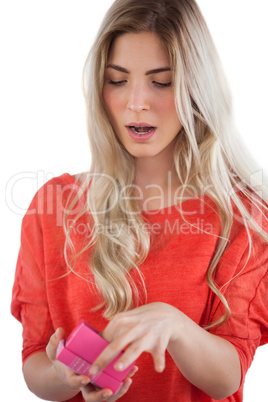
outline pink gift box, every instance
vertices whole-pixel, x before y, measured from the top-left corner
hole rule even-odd
[[[66,365],[78,374],[87,375],[94,381],[94,384],[101,388],[110,388],[114,394],[118,391],[121,386],[123,381],[135,363],[133,363],[123,371],[118,371],[114,369],[115,362],[119,359],[122,354],[122,352],[109,364],[105,368],[101,373],[94,377],[89,374],[89,368],[101,352],[106,348],[109,343],[103,338],[99,334],[96,330],[84,321],[82,320],[74,329],[66,340],[62,340],[59,345],[57,351],[57,359]]]

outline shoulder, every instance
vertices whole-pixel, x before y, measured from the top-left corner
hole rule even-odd
[[[33,197],[22,221],[22,229],[24,230],[34,227],[39,228],[47,226],[45,225],[56,226],[62,225],[63,216],[67,209],[71,199],[81,191],[81,184],[76,177],[66,173],[62,174],[62,175],[52,178],[40,187]]]
[[[268,272],[268,238],[267,205],[260,197],[253,193],[250,197],[243,194],[237,194],[240,202],[240,206],[233,202],[233,220],[230,234],[228,240],[227,245],[218,265],[216,282],[220,288],[231,282],[235,283],[234,278],[252,278],[247,283],[247,287],[249,283],[256,287],[260,278]]]
[[[73,176],[68,173],[65,173],[61,175],[53,178],[48,181],[40,187],[34,195],[27,211],[26,216],[34,214],[44,214],[45,210],[50,211],[52,207],[57,201],[60,197],[62,199],[68,194],[66,193],[76,189],[78,191],[81,185],[79,181]]]
[[[62,175],[54,177],[45,183],[40,189],[40,190],[45,189],[49,187],[55,187],[57,186],[63,188],[61,189],[68,188],[71,186],[76,186],[80,187],[81,185],[81,181],[79,180],[82,174],[76,174],[72,175],[68,173],[67,173],[62,174]]]
[[[251,228],[251,223],[254,223],[260,226],[260,227],[264,232],[268,233],[268,205],[266,201],[262,198],[255,192],[253,190],[247,189],[245,193],[241,192],[241,191],[237,193],[237,199],[240,205],[238,205],[233,202],[233,209],[234,225],[238,226],[240,225],[245,226],[245,220]],[[242,207],[244,209],[245,215],[244,214],[245,219],[244,220],[241,211]]]

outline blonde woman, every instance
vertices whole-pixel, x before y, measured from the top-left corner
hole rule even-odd
[[[242,401],[244,379],[257,347],[268,342],[268,263],[266,201],[265,189],[254,188],[250,183],[251,166],[241,150],[233,125],[231,99],[218,56],[202,15],[194,0],[116,0],[107,13],[85,65],[84,82],[92,160],[91,171],[75,177],[65,174],[48,182],[35,196],[22,224],[22,238],[13,293],[12,314],[23,323],[23,371],[27,385],[39,398],[62,401],[174,401]],[[81,318],[97,329],[111,343],[94,362],[87,376],[77,375],[56,359],[56,350],[60,340],[67,336]],[[125,348],[125,352],[114,367],[120,371],[137,361],[118,393],[113,395],[110,389],[99,389],[90,381]]]

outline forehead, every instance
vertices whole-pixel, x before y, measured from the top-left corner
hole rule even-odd
[[[115,38],[111,46],[108,58],[108,63],[112,63],[124,66],[137,67],[151,68],[153,66],[159,67],[170,66],[169,58],[166,50],[163,44],[157,35],[151,32],[143,32],[139,33],[125,33]]]

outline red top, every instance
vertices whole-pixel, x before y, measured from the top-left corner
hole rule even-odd
[[[12,314],[23,324],[23,362],[35,352],[44,351],[50,336],[58,326],[63,327],[68,335],[77,323],[83,319],[101,332],[108,322],[103,318],[100,311],[92,313],[91,309],[99,302],[96,292],[93,277],[88,268],[89,254],[85,253],[80,256],[75,267],[77,275],[68,271],[64,256],[64,245],[65,237],[62,221],[64,210],[70,191],[74,188],[78,191],[81,185],[69,173],[51,180],[37,192],[22,223],[21,246],[18,259],[12,302]],[[206,273],[217,243],[217,236],[220,232],[220,223],[215,206],[208,197],[188,200],[183,203],[184,213],[190,223],[199,226],[201,230],[184,222],[177,206],[168,207],[157,211],[142,212],[150,227],[152,235],[152,245],[149,255],[140,268],[143,273],[148,295],[148,303],[158,301],[170,304],[179,309],[198,324],[203,325],[222,315],[222,305],[209,289],[206,280]],[[253,247],[247,266],[243,269],[248,256],[249,243],[247,233],[236,213],[229,245],[219,263],[217,278],[217,283],[220,287],[226,284],[222,290],[232,311],[231,319],[211,332],[225,338],[235,346],[240,356],[242,371],[242,383],[238,392],[224,401],[242,401],[243,384],[246,372],[252,362],[255,350],[258,346],[268,342],[268,247],[258,235],[252,233]],[[170,401],[214,401],[184,379],[168,353],[166,353],[166,369],[160,374],[155,372],[151,355],[143,353],[137,361],[139,369],[129,390],[121,400],[127,402]],[[74,244],[87,244],[90,232],[88,221],[83,216],[74,227]],[[80,393],[70,401],[83,401]],[[257,216],[261,214],[252,207],[252,212]],[[70,215],[68,225],[75,216]],[[239,273],[236,278],[229,283],[227,282]]]

